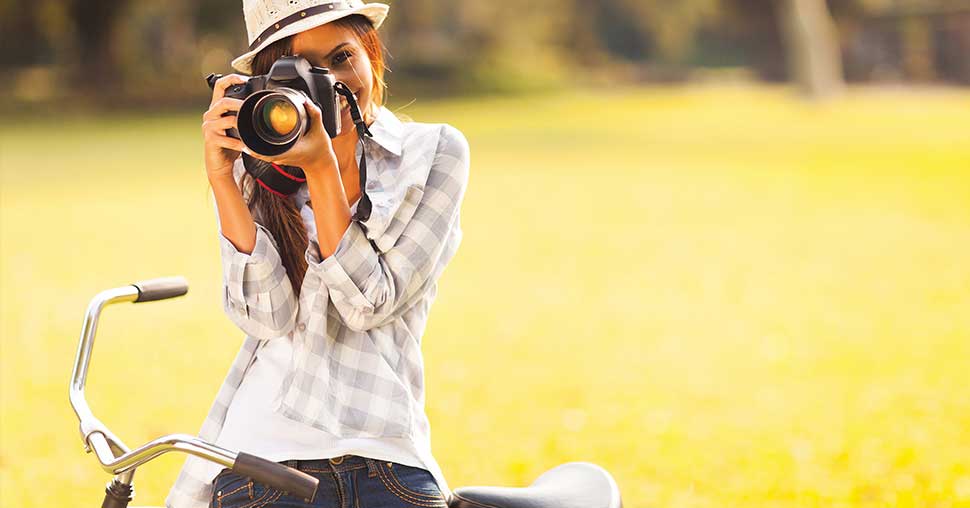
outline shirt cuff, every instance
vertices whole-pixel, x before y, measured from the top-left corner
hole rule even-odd
[[[359,222],[352,221],[339,242],[333,255],[322,260],[317,240],[311,239],[306,252],[306,260],[308,264],[308,272],[320,278],[324,285],[328,287],[334,305],[346,303],[356,309],[373,311],[375,305],[364,295],[368,288],[377,287],[377,281],[372,279],[381,276],[378,255]]]
[[[240,306],[245,305],[245,296],[243,291],[247,266],[252,274],[261,279],[270,274],[281,261],[277,250],[271,239],[269,231],[259,223],[255,223],[256,229],[256,241],[252,253],[248,254],[239,251],[227,237],[220,231],[220,239],[221,249],[224,265],[224,276],[230,301]]]

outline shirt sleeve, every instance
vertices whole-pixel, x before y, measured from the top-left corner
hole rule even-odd
[[[217,207],[213,198],[217,222],[223,271],[223,285],[222,298],[224,311],[233,323],[247,334],[259,339],[267,340],[288,334],[294,327],[298,309],[298,302],[282,262],[274,239],[268,229],[256,222],[256,241],[252,253],[248,254],[238,251],[231,241],[222,234]]]
[[[365,331],[389,322],[408,309],[413,301],[435,282],[455,253],[462,236],[459,217],[460,208],[467,185],[469,169],[469,146],[462,133],[453,127],[444,125],[427,181],[413,214],[392,247],[382,253],[368,238],[360,222],[352,221],[332,256],[321,259],[318,241],[311,240],[306,253],[309,276],[320,277],[341,320],[352,330]]]

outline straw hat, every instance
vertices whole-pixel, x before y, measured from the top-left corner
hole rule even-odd
[[[231,64],[236,70],[248,74],[252,73],[251,63],[257,53],[270,44],[281,39],[350,15],[359,14],[366,16],[373,24],[375,29],[381,25],[390,7],[382,3],[365,3],[361,0],[243,0],[243,8],[249,43],[249,51],[234,59]]]

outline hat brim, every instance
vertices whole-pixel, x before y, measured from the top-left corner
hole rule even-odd
[[[291,24],[274,33],[263,41],[255,48],[243,54],[232,60],[231,66],[238,71],[247,74],[252,74],[252,62],[257,53],[272,43],[287,37],[325,24],[348,16],[358,14],[363,15],[371,21],[375,29],[380,27],[387,15],[389,8],[388,4],[374,3],[369,3],[362,6],[345,10],[322,13],[302,19]]]

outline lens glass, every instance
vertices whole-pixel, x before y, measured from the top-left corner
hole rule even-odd
[[[290,101],[279,95],[268,100],[262,105],[261,110],[262,123],[267,128],[267,132],[275,136],[283,137],[289,134],[296,128],[298,121],[298,112],[296,108]]]

